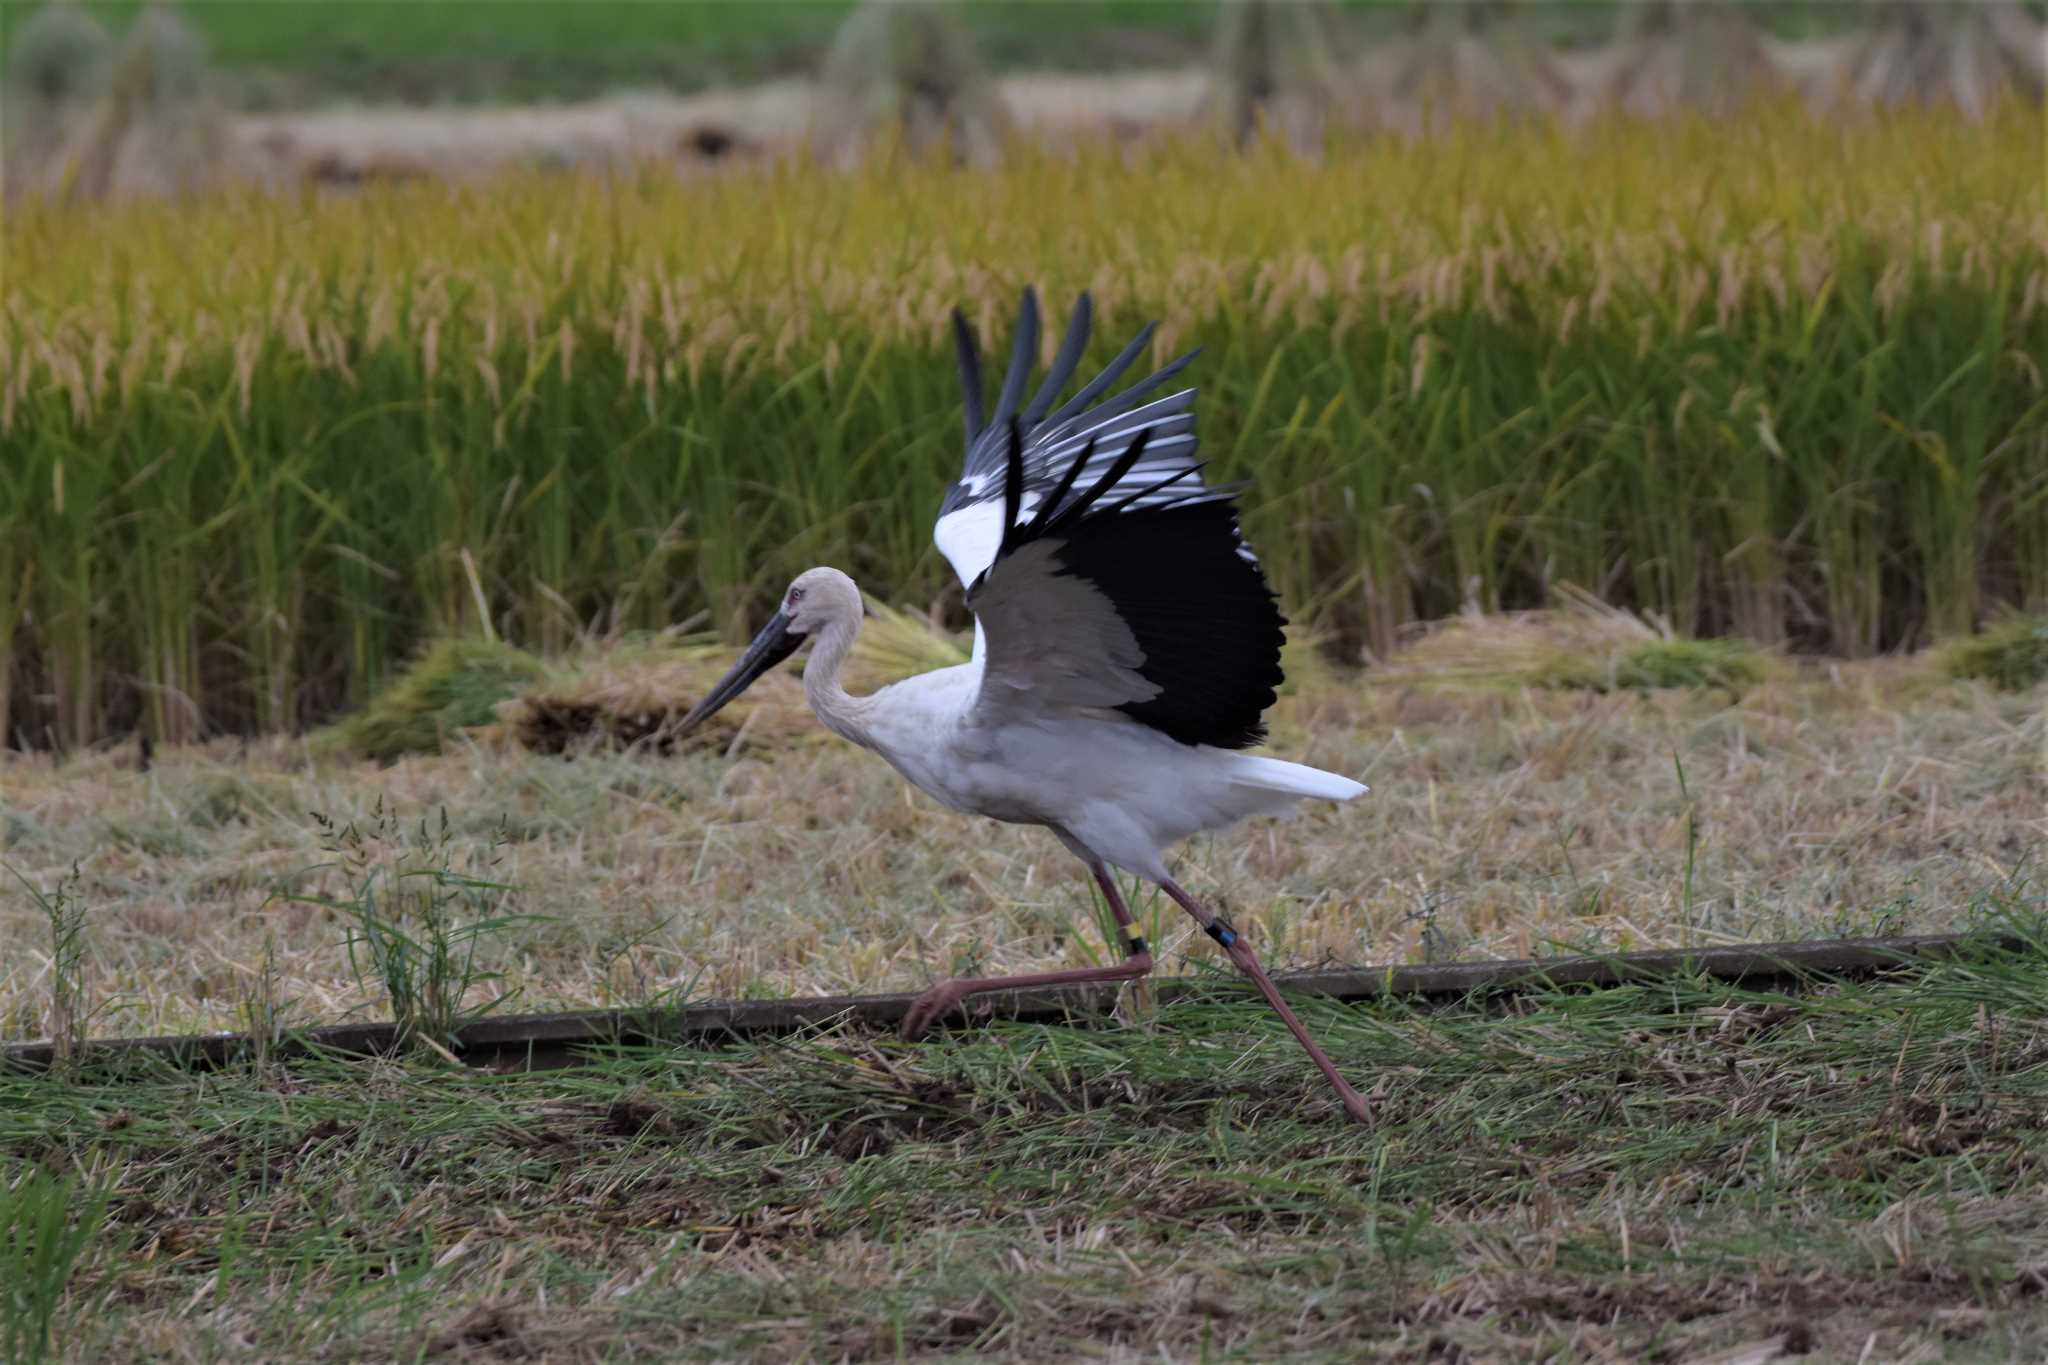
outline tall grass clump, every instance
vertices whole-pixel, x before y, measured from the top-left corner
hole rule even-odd
[[[461,1026],[485,1016],[512,998],[515,991],[495,989],[500,977],[478,954],[527,919],[502,908],[511,886],[458,869],[457,841],[444,808],[436,824],[422,817],[409,830],[395,809],[379,800],[367,823],[339,822],[315,812],[323,844],[348,887],[345,897],[295,896],[288,898],[336,911],[344,918],[350,967],[365,993],[382,996],[403,1044],[443,1051]],[[494,863],[500,840],[482,854],[486,869]]]
[[[80,894],[80,873],[77,864],[48,892],[12,867],[0,864],[26,891],[42,915],[48,936],[46,1035],[51,1041],[55,1069],[69,1072],[83,1051],[92,1014],[87,976],[87,908]]]
[[[10,1174],[0,1174],[0,1359],[16,1365],[30,1365],[57,1357],[60,1349],[59,1325],[83,1320],[93,1307],[69,1292],[76,1270],[100,1236],[107,1219],[111,1189],[105,1186],[83,1187],[71,1177],[54,1175],[35,1165],[20,1165]]]
[[[77,211],[33,204],[8,218],[0,339],[0,696],[10,744],[79,744],[140,728],[160,738],[302,729],[364,702],[430,638],[490,636],[545,654],[587,637],[702,620],[739,637],[802,567],[836,563],[882,599],[958,612],[929,524],[958,459],[959,403],[946,326],[956,303],[998,345],[1026,282],[1061,310],[1084,287],[1099,304],[1097,359],[1157,317],[1156,361],[1199,344],[1204,452],[1218,478],[1251,477],[1247,527],[1292,612],[1326,636],[1386,654],[1406,622],[1544,604],[1565,584],[1668,621],[1675,633],[1859,655],[1965,633],[1992,607],[2048,603],[2048,221],[2038,188],[2038,114],[2012,105],[1982,124],[1922,108],[1833,125],[1788,106],[1759,105],[1725,121],[1461,124],[1434,141],[1335,141],[1313,162],[1268,145],[1220,158],[1213,138],[1061,153],[1015,149],[995,173],[897,154],[840,175],[794,160],[683,187],[664,176],[379,188],[351,198],[238,197]]]

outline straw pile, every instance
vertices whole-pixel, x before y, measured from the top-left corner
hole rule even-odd
[[[1470,689],[1537,687],[1603,692],[1673,688],[1725,690],[1737,694],[1768,676],[1767,655],[1741,640],[1689,640],[1676,636],[1666,625],[1602,603],[1582,592],[1562,587],[1567,608],[1493,614],[1470,611],[1432,626],[1369,675],[1374,682]]]
[[[821,735],[810,715],[796,669],[776,669],[687,737],[678,732],[679,721],[721,678],[739,654],[735,648],[712,641],[692,641],[684,644],[617,648],[591,655],[526,690],[497,709],[503,732],[521,747],[539,753],[566,754],[620,748],[665,754],[702,747],[781,747]],[[851,692],[864,693],[913,674],[967,662],[966,646],[927,621],[870,601],[868,620],[849,662],[845,682]]]
[[[1564,112],[1573,100],[1573,87],[1551,52],[1524,29],[1519,7],[1501,0],[1477,0],[1469,4],[1422,7],[1414,31],[1382,52],[1368,57],[1362,69],[1366,80],[1379,91],[1374,122],[1412,136],[1437,132],[1462,119],[1487,120]]]
[[[1211,113],[1224,134],[1241,144],[1262,130],[1277,134],[1301,151],[1320,146],[1333,117],[1351,103],[1338,53],[1341,17],[1327,0],[1239,0],[1221,7],[1215,31],[1211,70]]]
[[[1633,114],[1657,117],[1685,107],[1719,115],[1731,112],[1752,98],[1774,91],[1778,84],[1765,42],[1745,6],[1725,0],[1649,0],[1628,7],[1617,39],[1617,57],[1603,101]]]
[[[1010,117],[954,6],[941,0],[864,0],[841,26],[822,68],[813,133],[814,147],[827,163],[844,167],[857,163],[873,143],[898,140],[916,155],[942,151],[957,162],[980,166],[992,165],[1010,128]]]
[[[2048,30],[2033,22],[2020,5],[2011,3],[1933,4],[1915,0],[1897,0],[1882,6],[1882,18],[1853,55],[1847,81],[1858,102],[1887,108],[1910,104],[1952,103],[1974,118],[1982,117],[2007,93],[2017,91],[2039,101],[2048,77]]]
[[[111,41],[103,25],[74,0],[55,0],[27,20],[16,35],[7,58],[4,111],[0,111],[0,171],[9,197],[34,189],[47,191],[61,184],[65,152],[105,87]]]
[[[93,114],[71,156],[69,193],[88,200],[183,193],[217,183],[228,169],[230,143],[224,117],[206,89],[206,54],[199,36],[167,0],[156,0],[135,19],[116,56],[106,97]]]

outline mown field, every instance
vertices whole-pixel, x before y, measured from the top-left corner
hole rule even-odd
[[[0,1241],[0,1330],[25,1343],[48,1322],[66,1360],[1050,1360],[2022,1360],[2048,1352],[2048,1209],[2040,1192],[2048,1147],[2048,978],[2038,937],[2030,955],[1952,964],[1903,982],[1785,995],[1697,983],[1537,996],[1494,1009],[1312,1008],[1308,1017],[1376,1098],[1377,1128],[1345,1127],[1284,1034],[1252,1003],[1187,1003],[1126,1031],[1004,1027],[920,1047],[843,1034],[719,1051],[626,1050],[570,1072],[492,1076],[428,1061],[363,1066],[321,1061],[213,1074],[0,1078],[0,1227],[72,1229],[43,1259]]]
[[[143,773],[131,748],[54,764],[46,754],[0,764],[0,862],[47,894],[67,886],[85,921],[74,1028],[100,1037],[390,1018],[385,983],[359,950],[366,906],[420,934],[398,872],[444,870],[511,888],[449,900],[456,923],[505,921],[479,937],[466,1010],[511,991],[506,1008],[531,1010],[920,989],[941,977],[1084,967],[1105,953],[1104,915],[1073,857],[1042,832],[944,812],[870,755],[821,732],[790,678],[774,678],[741,703],[735,729],[692,754],[535,755],[451,734],[444,753],[373,764],[287,739],[164,749]],[[1965,929],[1995,904],[2038,905],[2040,860],[2048,850],[2048,683],[2017,692],[1946,678],[1926,659],[1773,670],[1757,685],[1607,693],[1543,686],[1531,664],[1599,657],[1610,645],[1597,633],[1490,623],[1440,632],[1365,679],[1305,669],[1273,712],[1272,752],[1357,777],[1372,796],[1198,839],[1175,855],[1178,878],[1229,916],[1274,967],[1397,963]],[[12,876],[0,871],[0,1040],[48,1037],[63,1024],[53,998],[63,959],[43,911]],[[1214,969],[1216,949],[1168,900],[1136,884],[1128,889],[1165,974]],[[397,820],[351,871],[320,820],[371,831],[381,810]],[[445,811],[450,833],[435,852],[413,847],[420,822],[437,829]],[[707,652],[696,676],[712,680],[731,655]]]
[[[11,742],[73,748],[140,729],[162,739],[296,731],[361,703],[427,638],[482,630],[549,652],[593,636],[694,626],[737,636],[796,569],[832,561],[885,601],[956,604],[928,524],[956,458],[959,403],[943,333],[956,304],[995,342],[1027,281],[1060,307],[1085,286],[1103,307],[1103,357],[1144,319],[1160,318],[1157,358],[1200,344],[1205,444],[1220,477],[1253,477],[1247,524],[1291,609],[1349,659],[1389,652],[1404,624],[1458,610],[1540,604],[1564,582],[1666,618],[1678,629],[1857,656],[1967,631],[1994,605],[2048,600],[2048,410],[2037,359],[2048,352],[2048,227],[2038,189],[2039,118],[2016,108],[1980,127],[1934,111],[1830,126],[1787,108],[1731,125],[1608,122],[1573,136],[1534,126],[1473,131],[1428,146],[1373,140],[1306,162],[1275,152],[1219,160],[1199,142],[1016,156],[1000,174],[887,162],[845,178],[786,163],[682,187],[660,176],[69,211],[26,207],[5,225],[10,268],[0,309],[0,643]]]

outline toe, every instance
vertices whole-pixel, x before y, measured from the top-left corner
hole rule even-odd
[[[941,1015],[957,1003],[957,997],[943,985],[927,990],[913,1002],[900,1027],[900,1035],[907,1040],[914,1040],[925,1034]]]

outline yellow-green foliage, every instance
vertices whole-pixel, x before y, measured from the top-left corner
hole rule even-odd
[[[1462,127],[1435,141],[1359,140],[1309,163],[1270,146],[1220,157],[1215,139],[1055,154],[1018,149],[997,173],[887,157],[843,176],[791,161],[682,186],[664,173],[575,183],[537,175],[479,187],[407,186],[330,199],[232,197],[76,211],[40,203],[8,216],[0,306],[0,598],[1,710],[10,733],[85,743],[141,714],[152,732],[277,730],[360,705],[417,639],[478,634],[480,610],[505,638],[553,655],[592,631],[665,628],[697,615],[741,639],[795,571],[832,562],[882,600],[927,605],[958,589],[928,540],[933,510],[958,467],[960,409],[946,326],[955,304],[998,346],[1027,281],[1058,311],[1089,287],[1100,313],[1095,360],[1156,317],[1155,361],[1198,343],[1203,450],[1217,478],[1251,478],[1246,527],[1294,620],[1384,658],[1408,622],[1539,604],[1556,582],[1586,583],[1688,635],[1736,634],[1862,654],[1965,628],[1988,603],[2048,594],[2037,472],[2048,462],[2048,222],[2038,190],[2038,112],[2013,108],[1981,125],[1938,110],[1833,124],[1784,106],[1728,120]]]
[[[1675,689],[1725,690],[1738,696],[1766,677],[1765,657],[1752,645],[1742,640],[1655,639],[1629,646],[1607,657],[1574,656],[1555,660],[1543,673],[1541,680],[1546,686],[1599,691]]]
[[[1954,678],[1982,678],[2005,690],[2020,691],[2048,680],[2048,617],[2011,613],[1988,626],[1977,635],[1947,643],[1939,653],[1944,671]]]
[[[345,751],[367,758],[387,761],[413,753],[436,753],[463,729],[494,723],[497,706],[545,675],[544,666],[530,654],[498,642],[471,639],[437,641],[426,648],[414,665],[396,677],[360,711],[342,719],[331,731],[332,741]]]
[[[1371,680],[1393,686],[1491,690],[1536,687],[1585,690],[1725,689],[1738,695],[1767,676],[1767,657],[1751,643],[1738,639],[1693,640],[1673,637],[1632,614],[1605,606],[1569,587],[1561,593],[1568,608],[1491,616],[1468,612],[1431,629],[1370,672]]]

